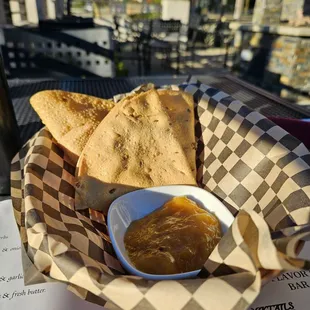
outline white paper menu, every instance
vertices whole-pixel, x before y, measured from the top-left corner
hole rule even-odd
[[[250,306],[249,310],[310,310],[310,270],[303,270],[301,271],[293,271],[285,272],[274,279],[265,286],[253,305]],[[300,254],[300,258],[310,259],[310,242],[307,242]]]
[[[0,201],[0,310],[16,310],[16,309],[31,310],[103,310],[104,308],[82,300],[66,289],[66,285],[59,283],[50,283],[27,286],[24,287],[19,235],[13,214],[13,208],[10,200]]]
[[[11,200],[0,201],[0,310],[14,310],[22,308],[24,310],[103,310],[104,308],[87,302],[80,299],[66,289],[66,285],[59,283],[52,283],[24,286],[20,247],[20,241],[17,228],[13,214],[13,210]],[[310,271],[296,271],[284,273],[265,286],[262,292],[255,302],[249,309],[258,310],[306,310],[310,309]],[[310,242],[308,242],[301,253],[301,257],[310,257]]]

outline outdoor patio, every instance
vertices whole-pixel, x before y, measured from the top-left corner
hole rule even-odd
[[[230,72],[228,68],[224,68],[224,61],[226,52],[225,48],[210,48],[206,49],[197,47],[194,52],[195,56],[192,60],[191,54],[187,52],[183,52],[181,55],[180,70],[180,74],[187,75],[185,74],[197,75],[201,75],[205,73],[209,73],[213,72],[218,73]],[[152,62],[152,68],[151,75],[172,75],[176,73],[177,63],[177,57],[176,53],[172,54],[172,62],[170,66],[165,63],[165,54],[158,52],[152,55],[151,64]],[[124,66],[128,72],[128,76],[138,76],[138,72],[137,67],[135,63],[129,60],[124,60]],[[228,61],[227,64],[231,66],[231,61]]]
[[[310,152],[310,0],[0,0],[0,310],[95,310],[112,309],[135,310],[307,310],[310,302]],[[164,211],[158,220],[153,215],[158,211]]]

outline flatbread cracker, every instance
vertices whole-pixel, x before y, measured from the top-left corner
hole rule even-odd
[[[110,100],[106,100],[82,94],[63,91],[61,90],[46,90],[35,94],[30,99],[30,103],[48,129],[56,140],[69,156],[74,164],[77,162],[78,158],[92,133],[102,120],[114,106],[114,103]]]
[[[187,158],[193,173],[196,177],[196,149],[195,128],[194,105],[194,101],[192,95],[183,91],[170,90],[164,89],[157,90],[160,100],[165,108],[171,120],[171,125],[175,132],[175,134],[181,145]],[[130,94],[124,98],[118,103],[121,103],[127,100],[130,100],[138,94]]]
[[[118,103],[114,108],[99,125],[87,143],[80,157],[77,165],[76,208],[81,209],[90,208],[102,211],[106,213],[112,201],[123,194],[141,188],[173,184],[183,184],[196,185],[196,181],[181,145],[177,138],[171,125],[171,120],[160,100],[158,94],[154,89]]]
[[[181,145],[188,160],[190,166],[195,177],[196,177],[196,153],[195,130],[194,103],[192,95],[188,93],[182,91],[166,90],[158,90],[160,100],[167,110],[167,112],[170,117],[171,121],[171,125]]]

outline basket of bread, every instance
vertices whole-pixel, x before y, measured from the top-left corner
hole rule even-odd
[[[72,93],[60,90],[45,90],[33,95],[29,101],[45,126],[30,139],[13,159],[11,167],[11,192],[15,216],[22,241],[25,283],[29,285],[51,281],[59,281],[67,284],[68,289],[80,297],[109,309],[180,309],[246,310],[259,294],[262,284],[280,271],[307,268],[308,262],[298,258],[298,250],[303,241],[310,236],[310,153],[302,143],[259,113],[223,92],[192,79],[183,84],[160,87],[144,85],[127,94],[120,94],[111,99],[103,99],[84,94]]]

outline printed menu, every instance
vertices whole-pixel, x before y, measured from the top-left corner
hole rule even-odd
[[[50,283],[27,286],[24,286],[20,248],[20,241],[16,224],[14,219],[11,199],[0,201],[0,309],[14,310],[22,307],[25,310],[84,310],[102,310],[102,307],[83,301],[67,290],[65,285],[60,283]],[[310,299],[310,270],[304,270],[302,271],[291,271],[283,273],[274,279],[264,287],[260,295],[249,310],[304,310],[309,309]],[[300,255],[301,257],[310,258],[310,241],[305,246]]]
[[[250,307],[249,310],[306,310],[310,308],[310,270],[303,270],[299,271],[291,271],[285,272],[276,277],[263,288],[261,293],[256,300]],[[299,257],[310,260],[310,241],[308,241],[301,252]]]
[[[24,286],[21,256],[21,246],[18,231],[13,214],[12,201],[8,199],[0,202],[0,309],[11,310],[15,309],[32,310],[92,310],[103,310],[103,308],[94,304],[82,300],[66,289],[66,285],[61,283],[52,283]]]

